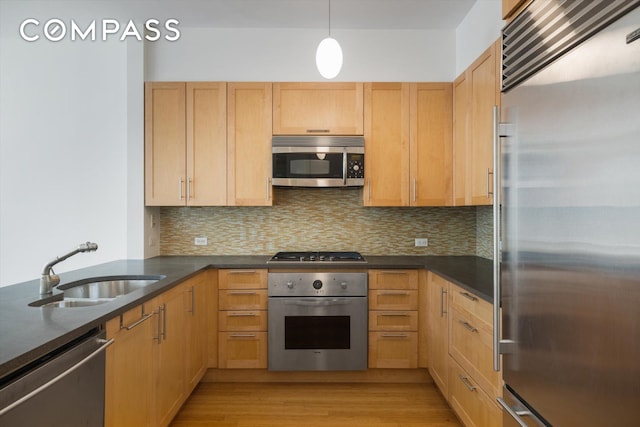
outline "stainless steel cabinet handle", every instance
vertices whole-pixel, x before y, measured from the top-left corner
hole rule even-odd
[[[188,178],[187,187],[187,200],[191,200],[192,198],[192,185],[193,181],[191,177]]]
[[[415,202],[417,199],[417,178],[414,178],[413,183],[413,201]]]
[[[145,315],[130,325],[126,326],[123,326],[122,321],[122,317],[121,315],[121,320],[120,329],[132,330],[133,329],[141,324],[154,315],[154,313],[153,312]]]
[[[380,313],[379,316],[390,317],[408,317],[409,315],[408,313],[396,312],[392,313]]]
[[[522,416],[532,415],[532,413],[528,411],[517,411],[510,407],[503,398],[499,397],[497,399],[498,402],[513,419],[522,427],[529,427],[528,424],[521,419]]]
[[[157,313],[152,313],[158,315],[158,319],[156,331],[157,332],[157,336],[152,338],[154,339],[153,340],[158,342],[159,345],[161,342],[161,335],[162,337],[161,328],[161,316],[162,306],[158,306]]]
[[[184,178],[182,177],[180,177],[179,182],[179,200],[183,200],[184,198],[183,190],[184,184]]]
[[[267,203],[270,199],[271,197],[271,178],[267,177],[266,180],[266,199]]]
[[[379,272],[382,274],[389,274],[394,275],[392,274],[399,275],[403,275],[407,274],[406,271],[400,270],[383,270]]]
[[[229,295],[255,295],[258,293],[254,291],[231,291],[230,290]]]
[[[194,286],[191,286],[191,289],[187,292],[190,292],[191,298],[191,306],[190,310],[188,310],[194,317],[195,315],[195,290]]]
[[[440,299],[440,317],[444,317],[445,313],[446,315],[447,313],[444,309],[444,295],[448,293],[448,291],[443,288],[441,288]]]
[[[230,270],[226,273],[229,274],[255,274],[256,272],[256,270]]]
[[[165,339],[165,342],[167,338],[166,334],[167,326],[167,313],[166,304],[163,304],[162,307],[162,314],[163,312],[162,321],[162,335],[164,341]]]
[[[388,291],[387,291],[380,292],[380,295],[385,296],[407,296],[411,294],[408,292],[396,292]]]
[[[470,300],[476,302],[474,301],[478,301],[478,298],[473,295],[472,295],[467,292],[460,292],[461,295]]]
[[[229,317],[255,317],[258,315],[255,313],[251,312],[248,312],[244,313],[230,313],[226,315]]]
[[[478,330],[478,329],[472,326],[472,325],[465,321],[461,320],[459,320],[459,323],[465,327],[465,328],[471,332],[477,332]]]
[[[490,168],[487,168],[487,198],[489,198],[494,194],[492,188],[493,180],[492,178],[494,174],[495,173],[491,172]]]
[[[468,390],[473,392],[477,390],[476,389],[477,387],[472,384],[469,380],[468,377],[466,377],[462,375],[458,375],[459,378],[467,388]]]
[[[495,372],[500,371],[500,346],[501,330],[500,317],[501,295],[501,273],[500,260],[501,256],[500,243],[501,218],[500,214],[501,192],[501,184],[500,180],[501,174],[500,126],[500,113],[498,105],[493,107],[493,160],[494,164],[493,189],[493,222],[494,226],[493,235],[493,280],[494,284],[493,289],[493,368]]]
[[[114,343],[114,339],[105,340],[103,339],[97,339],[96,341],[102,344],[100,347],[88,355],[80,361],[71,367],[39,387],[4,408],[0,409],[0,417],[19,405],[53,385],[70,374],[95,357],[102,352],[109,346]]]
[[[329,133],[330,131],[330,129],[307,129],[306,132],[309,133]]]
[[[382,337],[389,338],[408,338],[408,335],[406,334],[398,334],[388,333],[384,333],[383,332]]]
[[[371,185],[370,178],[367,178],[367,197],[368,201],[371,201]]]
[[[229,337],[236,338],[255,338],[256,336],[256,334],[240,334],[234,333],[229,335],[231,336]]]

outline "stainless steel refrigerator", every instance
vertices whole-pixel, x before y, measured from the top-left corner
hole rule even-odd
[[[496,185],[495,216],[500,227],[496,227],[497,253],[496,295],[501,299],[501,335],[495,339],[502,357],[504,388],[504,426],[611,427],[640,426],[640,12],[639,1],[595,0],[535,0],[522,14],[503,29],[503,83],[502,106],[496,123],[497,167],[501,164],[502,186]]]

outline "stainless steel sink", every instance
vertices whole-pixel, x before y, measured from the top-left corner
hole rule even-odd
[[[29,306],[38,307],[72,308],[77,307],[89,307],[109,302],[119,297],[140,289],[157,282],[166,276],[160,275],[137,275],[135,276],[111,276],[90,278],[65,284],[58,286],[58,289],[64,291],[62,295],[46,298],[30,303]]]
[[[60,286],[58,288],[64,291],[65,298],[80,298],[101,299],[108,298],[112,299],[129,293],[145,287],[160,280],[163,276],[143,276],[146,278],[115,278],[104,280],[100,280],[92,279],[92,281],[79,283],[78,282]]]

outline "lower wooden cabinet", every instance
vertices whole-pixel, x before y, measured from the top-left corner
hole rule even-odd
[[[267,332],[220,332],[218,344],[219,346],[219,368],[244,369],[252,369],[267,368]]]
[[[418,345],[418,337],[417,332],[369,332],[369,347],[368,362],[369,368],[403,368],[405,369],[418,367],[418,355],[417,351]]]
[[[207,366],[207,290],[209,273],[204,272],[176,286],[155,298],[107,322],[107,336],[116,340],[107,350],[105,402],[105,426],[154,426],[165,427],[169,424],[191,392],[203,376]]]
[[[427,315],[428,323],[428,333],[429,371],[434,381],[441,391],[444,396],[448,395],[449,344],[448,305],[448,300],[449,284],[445,279],[430,271],[427,285],[429,310]]]
[[[153,373],[151,364],[153,347],[153,335],[155,331],[155,314],[144,305],[141,305],[107,322],[106,327],[107,338],[114,339],[114,343],[107,348],[106,357],[105,412],[105,427],[136,426],[153,426],[151,398],[153,387]]]
[[[489,397],[473,378],[450,356],[449,379],[449,403],[466,427],[502,427],[502,412],[493,399]]]
[[[266,369],[268,365],[267,360],[267,269],[256,270],[228,269],[219,270],[218,344],[218,367],[222,369]]]

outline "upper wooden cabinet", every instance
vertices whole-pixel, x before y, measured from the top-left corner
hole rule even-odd
[[[450,83],[365,83],[365,171],[364,206],[443,206],[451,204],[452,192],[452,88]]]
[[[526,0],[502,0],[502,19],[511,19],[516,16],[516,12],[521,8],[519,7],[530,1]]]
[[[226,155],[228,167],[228,204],[234,206],[267,206],[272,205],[271,168],[272,108],[272,83],[228,83],[228,151]]]
[[[493,108],[500,105],[499,65],[500,61],[500,41],[498,40],[487,49],[454,83],[455,115],[454,142],[454,189],[456,205],[492,205],[493,155]],[[464,193],[464,203],[461,202]]]
[[[311,134],[328,135],[363,135],[363,83],[273,83],[273,135],[307,135]]]
[[[226,205],[226,83],[175,83],[153,82],[145,84],[145,204],[149,206],[175,206],[188,205],[195,206]]]

